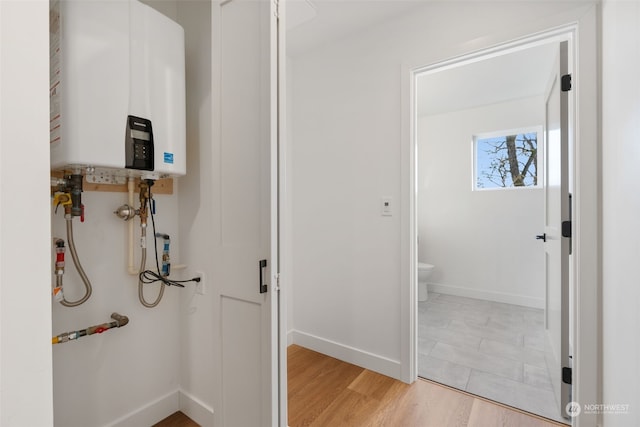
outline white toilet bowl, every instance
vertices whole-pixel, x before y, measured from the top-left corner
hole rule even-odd
[[[430,264],[418,262],[418,300],[422,302],[428,300],[427,279],[431,273],[434,268],[434,266]]]

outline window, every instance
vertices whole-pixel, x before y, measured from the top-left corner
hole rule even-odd
[[[485,189],[508,188],[538,187],[538,180],[539,159],[538,152],[538,140],[541,133],[540,129],[532,130],[525,130],[502,132],[474,136],[474,189],[479,190]]]

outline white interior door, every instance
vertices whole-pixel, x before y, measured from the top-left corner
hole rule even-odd
[[[278,347],[278,298],[274,278],[277,272],[277,182],[278,95],[277,74],[277,22],[275,5],[270,0],[233,0],[219,4],[220,64],[213,65],[220,67],[220,129],[213,130],[220,132],[220,251],[223,259],[220,274],[219,310],[222,380],[220,425],[238,427],[279,426]]]
[[[570,367],[569,352],[569,271],[570,239],[562,236],[562,222],[570,220],[570,200],[568,180],[568,92],[563,89],[562,78],[568,74],[567,41],[559,44],[558,58],[551,77],[545,99],[546,116],[544,145],[545,165],[545,225],[544,236],[546,283],[546,317],[545,321],[546,339],[546,358],[559,410],[566,418],[565,407],[569,401],[570,385],[562,382],[562,371],[564,367]]]

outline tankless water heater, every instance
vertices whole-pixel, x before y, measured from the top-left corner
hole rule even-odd
[[[186,174],[185,78],[184,33],[182,27],[154,9],[135,0],[60,0],[52,2],[50,15],[51,79],[51,122],[50,141],[52,169],[74,169],[118,176],[141,176],[154,179],[170,176],[177,176]]]

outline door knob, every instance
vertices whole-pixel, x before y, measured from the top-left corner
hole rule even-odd
[[[545,233],[541,235],[536,235],[536,239],[539,240],[543,240],[541,241],[546,242],[546,233]]]

